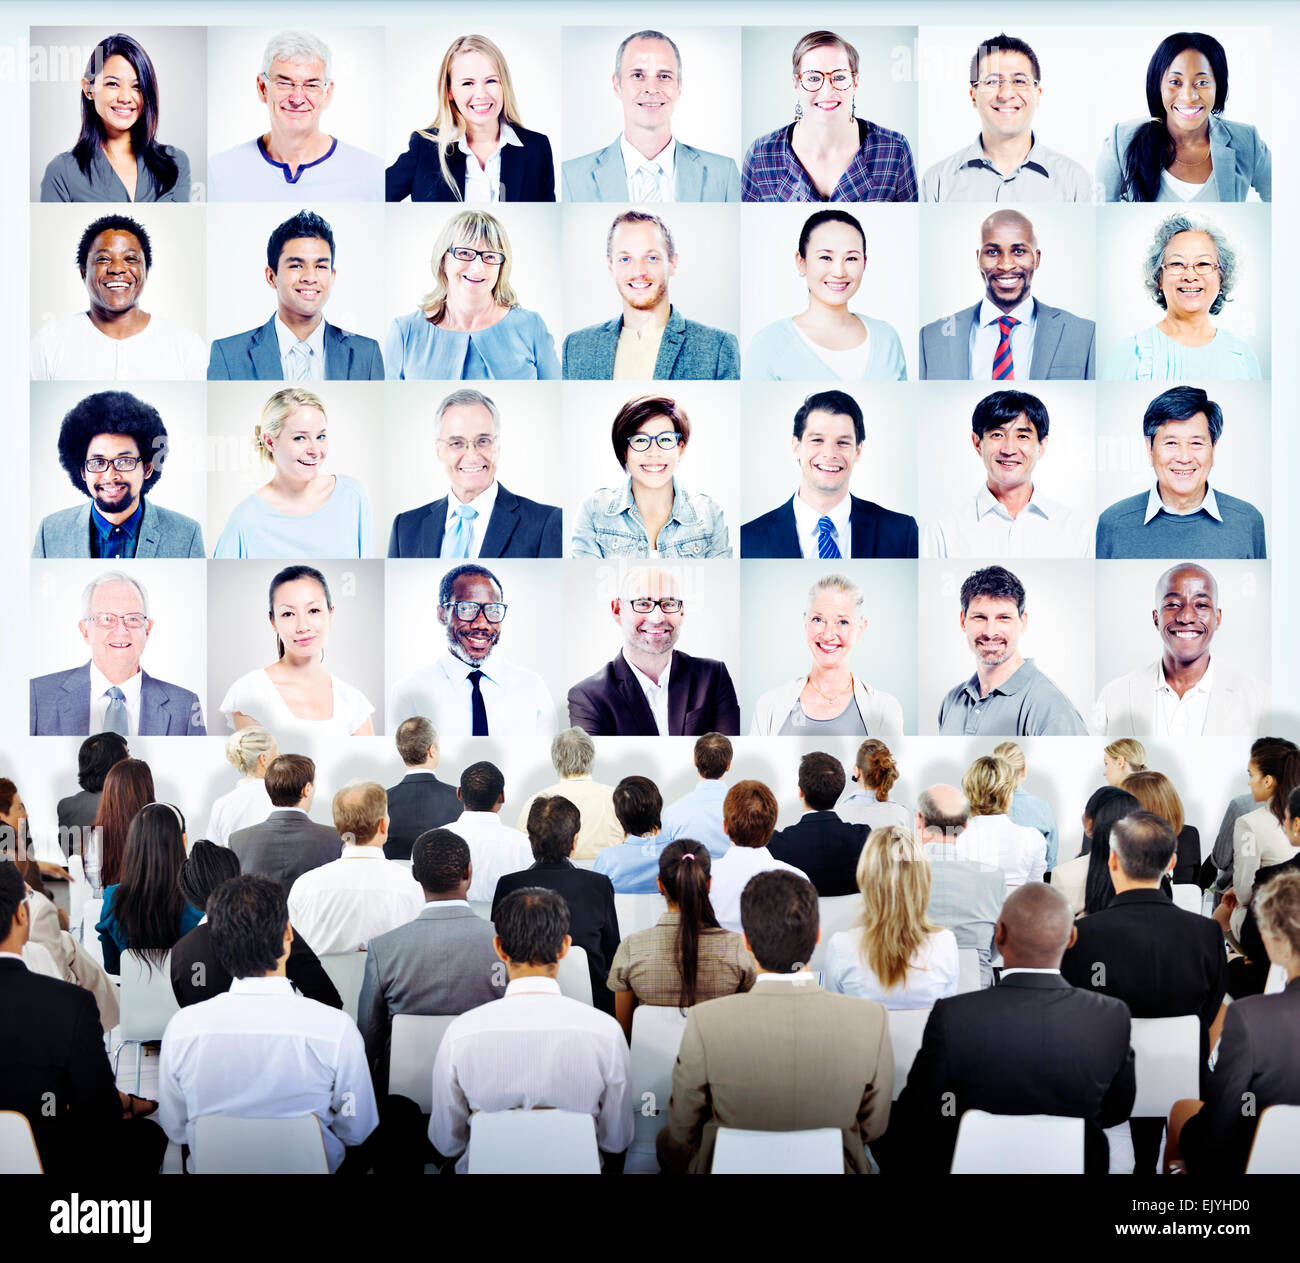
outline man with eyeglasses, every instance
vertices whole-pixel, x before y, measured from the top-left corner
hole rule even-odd
[[[957,201],[972,202],[1093,202],[1093,185],[1083,165],[1038,143],[1031,127],[1042,96],[1040,64],[1030,45],[1015,37],[999,34],[979,45],[970,63],[970,99],[979,116],[982,131],[976,141],[931,167],[923,177],[920,193],[921,202]]]
[[[48,514],[40,523],[31,555],[38,558],[201,558],[205,556],[200,524],[191,518],[154,504],[144,494],[159,482],[168,450],[168,435],[158,410],[125,391],[106,391],[86,396],[63,417],[58,440],[59,461],[72,483],[90,502]]]
[[[414,672],[395,687],[389,703],[389,721],[391,728],[414,716],[427,716],[442,736],[555,735],[555,707],[543,679],[534,672],[514,664],[494,653],[508,610],[500,582],[490,570],[471,562],[453,567],[440,579],[437,618],[447,633],[447,648],[429,665]]]
[[[330,74],[330,49],[316,37],[304,31],[288,30],[276,34],[266,46],[257,83],[258,98],[268,109],[269,129],[264,134],[209,158],[209,201],[294,201],[299,202],[384,201],[384,163],[380,158],[321,131],[321,117],[333,98],[334,83]]]
[[[593,736],[698,736],[711,731],[732,737],[739,734],[739,709],[735,689],[726,665],[718,660],[693,657],[674,649],[686,611],[679,583],[673,573],[655,568],[636,568],[626,575],[610,608],[625,641],[621,653],[593,675],[573,686],[568,693],[570,723]]]
[[[388,557],[496,558],[500,557],[562,557],[561,509],[514,494],[496,480],[501,451],[500,414],[493,400],[476,389],[464,388],[447,395],[438,406],[436,450],[448,478],[449,494],[420,507],[397,514],[392,524]]]
[[[87,664],[30,680],[30,735],[85,735],[110,731],[123,737],[165,735],[206,736],[199,698],[191,691],[150,676],[139,665],[154,623],[148,614],[148,597],[141,583],[120,570],[100,573],[84,590],[79,629],[92,654]]]

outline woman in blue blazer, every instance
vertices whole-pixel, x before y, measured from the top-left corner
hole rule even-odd
[[[408,149],[386,171],[386,201],[462,201],[470,204],[503,201],[555,201],[554,166],[550,143],[546,135],[523,128],[505,59],[497,46],[483,36],[471,35],[454,40],[442,60],[439,77],[443,90],[436,119],[428,128],[412,132]]]

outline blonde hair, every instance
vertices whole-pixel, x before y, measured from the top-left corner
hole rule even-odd
[[[1011,764],[1004,758],[995,755],[978,757],[968,768],[962,780],[962,788],[970,804],[970,816],[1005,814],[1009,810],[1016,785],[1016,774]]]
[[[383,787],[374,782],[351,781],[335,794],[332,804],[332,816],[335,829],[346,844],[367,845],[376,835],[383,820],[388,813],[387,794]]]
[[[1254,903],[1257,926],[1261,933],[1285,941],[1294,955],[1300,955],[1300,874],[1293,871],[1284,871],[1263,885],[1255,894]]]
[[[512,308],[518,305],[518,299],[509,284],[511,264],[511,247],[503,223],[485,211],[463,210],[447,221],[437,239],[431,259],[434,287],[421,301],[420,306],[428,319],[436,323],[446,312],[447,286],[445,256],[452,247],[462,245],[472,246],[479,240],[486,242],[486,248],[502,252],[506,259],[500,266],[492,297],[497,303]]]
[[[877,801],[887,803],[889,791],[900,777],[897,766],[888,747],[878,739],[868,738],[861,743],[856,756],[856,767],[861,775],[863,787],[873,790]]]
[[[1171,827],[1176,837],[1182,831],[1185,821],[1183,805],[1171,781],[1161,772],[1144,769],[1131,773],[1122,781],[1122,789],[1136,797],[1143,809],[1165,820]]]
[[[818,594],[824,591],[837,591],[851,598],[855,606],[855,612],[860,618],[864,599],[861,587],[845,575],[840,573],[833,573],[822,576],[809,589],[807,609],[811,609],[817,598]]]
[[[467,52],[478,52],[492,61],[502,89],[502,106],[498,122],[523,126],[506,61],[500,50],[492,41],[481,35],[472,34],[456,38],[448,48],[442,60],[438,75],[440,95],[436,116],[427,128],[419,130],[418,134],[435,143],[442,176],[455,201],[463,199],[451,174],[447,159],[448,155],[466,133],[465,120],[453,102],[451,92],[452,63],[457,56]]]
[[[926,916],[931,890],[931,871],[929,859],[911,831],[897,826],[872,830],[864,844],[856,870],[856,881],[863,898],[862,935],[859,951],[886,990],[901,986],[926,937],[938,929]]]
[[[1002,758],[1009,764],[1018,778],[1026,770],[1026,762],[1023,750],[1015,742],[1007,741],[996,746],[993,751],[994,756]]]
[[[1135,739],[1127,738],[1122,738],[1111,743],[1104,748],[1104,754],[1111,759],[1124,761],[1132,772],[1139,772],[1146,771],[1146,762],[1147,754],[1143,745]]]
[[[238,730],[228,738],[225,747],[225,757],[243,776],[251,776],[255,774],[259,757],[276,748],[275,739],[268,729],[254,725]]]
[[[304,407],[318,410],[324,422],[328,423],[328,417],[322,400],[312,392],[296,386],[278,391],[269,398],[262,411],[260,423],[254,425],[253,441],[260,458],[272,464],[275,458],[265,442],[265,438],[275,439],[279,437],[285,422],[296,409]]]

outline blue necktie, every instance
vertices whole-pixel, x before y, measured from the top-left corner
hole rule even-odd
[[[818,558],[823,559],[840,559],[842,555],[835,541],[835,528],[829,517],[824,516],[819,519],[818,526]]]
[[[104,721],[104,730],[123,736],[128,736],[128,715],[122,690],[116,686],[111,686],[106,695],[110,698]]]
[[[451,558],[468,558],[473,529],[472,522],[478,515],[478,511],[468,504],[457,504],[453,514],[454,520],[442,555]]]

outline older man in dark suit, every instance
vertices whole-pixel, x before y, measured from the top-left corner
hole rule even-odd
[[[395,743],[408,771],[401,782],[387,790],[390,820],[388,840],[383,849],[388,859],[410,860],[415,840],[423,833],[454,821],[463,811],[455,786],[441,781],[434,775],[440,759],[438,735],[433,723],[423,715],[404,719],[397,729]]]
[[[243,873],[261,874],[280,882],[288,895],[300,875],[340,858],[342,845],[336,829],[311,821],[308,814],[314,801],[316,768],[312,759],[301,755],[281,755],[269,765],[265,779],[266,792],[274,808],[264,822],[235,831],[230,836],[229,847],[239,859]]]

